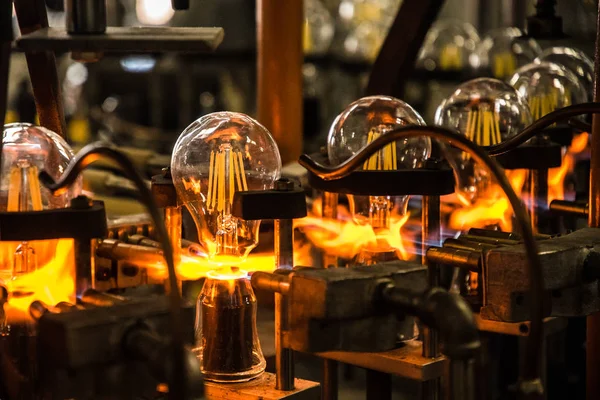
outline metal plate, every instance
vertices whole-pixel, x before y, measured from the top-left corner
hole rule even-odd
[[[421,381],[426,381],[443,376],[446,359],[445,357],[429,358],[422,356],[422,342],[415,340],[405,342],[403,347],[389,351],[368,353],[370,352],[342,352],[336,351],[330,352],[316,353],[317,356],[364,368],[391,374],[409,379]]]
[[[105,34],[79,35],[71,35],[65,29],[49,28],[43,28],[29,34],[21,36],[17,41],[17,47],[25,52],[44,51],[67,52],[116,52],[139,53],[162,53],[167,52],[198,53],[211,52],[215,50],[223,40],[224,32],[222,28],[215,27],[207,28],[138,27],[108,27]]]
[[[205,382],[205,388],[204,399],[211,400],[277,400],[281,399],[296,400],[311,400],[319,398],[320,392],[320,387],[319,383],[314,382],[301,379],[295,379],[295,389],[292,391],[281,391],[275,389],[275,375],[271,373],[265,373],[259,377],[248,382],[236,383],[226,383],[222,384],[211,382]]]

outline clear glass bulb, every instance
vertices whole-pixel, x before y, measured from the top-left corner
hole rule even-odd
[[[210,260],[218,264],[235,265],[243,261],[249,252],[257,245],[260,221],[246,221],[230,215],[234,193],[238,191],[271,189],[280,175],[281,161],[277,145],[266,128],[245,114],[230,112],[217,112],[201,117],[186,128],[181,134],[174,147],[171,163],[171,172],[178,197],[187,208],[195,221],[201,243],[205,245]]]
[[[225,273],[209,272],[197,301],[196,336],[196,346],[195,351],[200,361],[201,371],[205,379],[218,382],[240,382],[249,380],[258,376],[263,373],[266,367],[266,362],[262,352],[256,327],[257,301],[247,273],[233,268]]]
[[[500,28],[490,31],[484,38],[477,47],[476,56],[471,59],[471,64],[473,68],[486,68],[490,70],[493,77],[504,80],[510,78],[518,68],[531,62],[541,54],[542,50],[539,44],[533,38],[525,37],[523,31],[515,27],[508,27],[506,28]]]
[[[304,53],[311,55],[321,55],[327,52],[331,44],[334,33],[334,23],[330,13],[320,0],[304,0],[304,35],[303,39]]]
[[[351,60],[372,62],[378,56],[379,50],[385,39],[394,17],[400,4],[399,0],[343,0],[338,7],[338,31],[343,32],[341,43],[336,45],[336,53],[345,58]]]
[[[480,38],[475,28],[470,24],[465,22],[454,20],[444,20],[435,22],[427,34],[417,60],[417,67],[430,71],[460,71],[466,68],[470,65],[470,61],[480,41]]]
[[[582,103],[587,101],[587,93],[581,85],[579,80],[573,73],[562,66],[554,63],[546,62],[530,63],[518,69],[515,74],[511,77],[509,82],[528,102],[533,119],[536,120],[555,110],[574,104]]]
[[[491,78],[479,78],[461,84],[453,93],[438,106],[435,116],[435,124],[458,131],[477,144],[483,146],[495,145],[516,134],[533,122],[528,104],[522,95],[505,82]],[[478,195],[484,192],[491,181],[487,170],[475,163],[466,154],[449,147],[448,152],[449,161],[453,164],[457,180],[457,192],[467,200],[474,201]]]
[[[45,128],[27,123],[12,123],[4,126],[3,135],[1,183],[0,184],[0,210],[11,212],[37,211],[67,207],[72,199],[81,193],[82,185],[81,176],[64,194],[54,195],[39,182],[38,174],[43,170],[50,174],[55,180],[59,179],[67,168],[74,155],[72,150],[65,140],[55,133]],[[6,269],[4,273],[10,273],[14,280],[21,275],[36,270],[38,266],[46,264],[54,255],[57,241],[53,240],[25,242],[15,245],[1,246],[3,265],[11,267]]]
[[[593,98],[594,64],[592,60],[583,52],[577,49],[568,47],[551,47],[544,50],[538,58],[534,61],[538,63],[546,61],[558,64],[563,66],[575,74],[580,79],[580,83],[584,88],[588,94],[588,98]]]
[[[398,127],[409,125],[426,125],[421,116],[408,104],[398,99],[386,96],[370,96],[358,100],[348,106],[335,120],[330,128],[327,145],[329,161],[333,165],[340,164],[361,150],[372,141]],[[364,163],[362,170],[381,171],[421,167],[431,154],[431,142],[428,138],[422,137],[401,140],[386,146]],[[408,196],[356,196],[348,195],[350,208],[354,221],[360,225],[370,225],[374,230],[389,229],[392,215],[405,215],[407,206]],[[383,248],[378,249],[382,252],[387,250]]]

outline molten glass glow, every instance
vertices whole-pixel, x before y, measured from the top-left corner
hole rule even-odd
[[[346,259],[352,259],[364,251],[374,253],[395,252],[398,258],[406,260],[411,259],[415,253],[413,237],[402,231],[402,227],[408,222],[409,214],[391,216],[389,228],[375,228],[370,225],[360,225],[354,221],[348,209],[342,205],[338,205],[338,219],[321,218],[321,201],[315,201],[310,216],[295,221],[295,225],[310,241],[313,245],[332,255]]]
[[[74,247],[72,239],[59,239],[54,241],[34,241],[29,243],[38,250],[38,269],[30,273],[21,275],[14,279],[7,279],[2,283],[7,289],[9,293],[9,300],[5,307],[8,323],[30,320],[28,311],[30,304],[37,299],[49,305],[54,305],[60,302],[75,302],[74,269]],[[2,258],[13,253],[15,247],[21,244],[14,242],[2,242],[0,247]]]

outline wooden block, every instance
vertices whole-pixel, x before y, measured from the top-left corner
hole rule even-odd
[[[291,391],[280,391],[275,389],[275,374],[265,372],[259,377],[250,381],[241,383],[223,383],[205,382],[205,390],[204,399],[209,400],[277,400],[281,399],[292,400],[314,400],[320,398],[320,387],[319,383],[300,379],[295,379],[295,390]]]

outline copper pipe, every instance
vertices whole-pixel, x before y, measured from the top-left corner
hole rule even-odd
[[[568,214],[573,214],[579,216],[589,216],[589,208],[587,203],[584,203],[566,200],[554,200],[550,203],[549,208],[550,210],[557,213]]]
[[[26,58],[39,120],[41,125],[53,131],[62,137],[66,136],[66,126],[55,55],[50,51],[45,52],[26,53]],[[48,26],[48,20],[44,0],[15,0],[14,5],[20,29],[22,34],[27,34]]]
[[[600,381],[597,376],[600,369],[600,313],[596,313],[587,317],[586,342],[586,398],[589,400],[595,400],[600,398]],[[600,119],[600,115],[594,113],[592,117],[591,142],[590,179],[589,202],[589,209],[588,222],[590,227],[600,227]],[[598,10],[595,62],[594,75],[594,101],[600,101],[600,3],[599,1]]]
[[[257,111],[258,119],[271,133],[278,144],[283,164],[299,159],[302,150],[303,95],[302,84],[302,75],[303,53],[302,41],[303,19],[303,0],[258,0],[256,17],[257,23]]]

